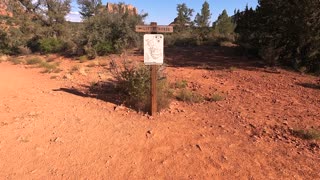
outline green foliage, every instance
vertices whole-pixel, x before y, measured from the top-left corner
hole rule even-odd
[[[113,60],[111,64],[111,71],[117,80],[117,87],[121,93],[125,95],[126,99],[126,104],[131,107],[137,110],[146,112],[150,110],[150,70],[147,66],[134,64],[134,63],[124,60],[120,66]],[[162,109],[167,108],[169,105],[172,94],[169,89],[168,84],[165,77],[162,73],[161,68],[158,72],[157,91],[157,98],[158,112]]]
[[[0,30],[0,53],[7,54],[9,54],[10,50],[10,48],[8,44],[8,36],[6,32],[1,29]]]
[[[81,35],[79,44],[84,47],[85,52],[88,56],[89,59],[93,58],[97,55],[105,55],[111,53],[119,53],[123,51],[123,49],[135,47],[141,44],[141,36],[135,32],[135,26],[142,23],[147,14],[137,15],[130,15],[127,13],[122,11],[113,13],[109,13],[105,11],[103,11],[89,18],[84,21],[84,29]]]
[[[216,35],[225,37],[233,33],[234,33],[235,25],[232,21],[232,18],[228,16],[227,11],[225,10],[223,10],[222,14],[220,14],[216,22],[213,23],[213,28],[214,32]]]
[[[186,102],[195,103],[199,103],[204,101],[204,97],[201,95],[195,92],[193,92],[185,88],[184,88],[180,90],[179,90],[178,94],[176,96],[178,100]]]
[[[79,5],[80,10],[79,12],[82,17],[82,19],[86,19],[91,17],[98,13],[98,10],[101,8],[102,4],[101,0],[77,0],[77,2]]]
[[[207,27],[209,27],[211,15],[210,10],[209,4],[206,0],[202,5],[201,14],[197,13],[197,14],[194,21],[197,26],[202,28]]]
[[[201,41],[209,39],[208,38],[208,36],[210,31],[209,27],[211,15],[210,11],[209,4],[206,0],[202,6],[201,13],[202,14],[197,13],[197,14],[194,21],[197,27],[197,29],[196,33],[198,34],[199,38]]]
[[[194,46],[201,45],[202,43],[202,39],[199,38],[198,34],[194,33],[195,32],[191,30],[187,30],[179,33],[175,33],[170,35],[165,35],[165,45],[170,46],[181,46],[179,47]]]
[[[243,13],[238,12],[236,16],[237,22],[236,32],[240,34],[238,42],[247,49],[255,49],[261,57],[273,65],[277,62],[279,62],[285,65],[290,65],[296,69],[298,69],[302,66],[306,66],[309,71],[315,71],[320,63],[320,16],[319,12],[320,6],[320,1],[298,0],[278,0],[272,1],[264,0],[260,0],[257,10],[247,9]]]
[[[55,38],[44,38],[39,41],[39,48],[40,52],[45,54],[50,53],[55,53],[62,52],[62,51],[65,47],[65,45],[63,41]]]
[[[25,43],[25,39],[23,38],[23,34],[18,28],[14,27],[10,27],[7,29],[0,29],[0,53],[14,55],[19,53],[19,47],[23,46]]]
[[[97,44],[96,44],[94,48],[98,55],[101,56],[109,54],[113,52],[114,52],[113,47],[111,42],[105,41],[104,42],[100,42]]]
[[[178,32],[186,30],[188,26],[192,26],[191,18],[194,11],[193,9],[188,8],[186,4],[184,3],[182,4],[178,4],[176,10],[177,8],[177,17],[174,19],[175,29]]]

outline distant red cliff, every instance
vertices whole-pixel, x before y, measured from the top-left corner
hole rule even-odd
[[[7,16],[12,17],[13,15],[12,13],[8,11],[8,0],[1,0],[0,3],[0,16]]]
[[[129,4],[129,5],[124,4],[120,5],[119,4],[107,3],[106,8],[109,13],[112,13],[119,12],[119,10],[120,8],[125,11],[129,13],[131,15],[137,15],[138,13],[138,12],[137,8]]]

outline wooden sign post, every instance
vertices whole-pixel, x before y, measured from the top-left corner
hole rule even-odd
[[[163,64],[163,48],[164,38],[162,34],[157,34],[160,33],[172,33],[173,31],[173,27],[171,26],[158,26],[156,22],[153,22],[149,25],[140,25],[136,26],[136,32],[146,33],[150,33],[144,35],[144,63],[151,66],[151,93],[150,91],[151,99],[151,107],[150,112],[151,116],[155,116],[157,112],[157,66]]]

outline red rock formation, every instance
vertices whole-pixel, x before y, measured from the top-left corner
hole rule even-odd
[[[8,16],[12,17],[12,13],[8,11],[8,0],[0,0],[0,16]]]
[[[130,15],[137,15],[138,13],[138,12],[137,8],[129,4],[130,5],[122,4],[120,8],[119,6],[118,4],[108,3],[107,2],[106,8],[109,13],[114,13],[119,12],[119,8],[123,9],[123,10],[127,11]]]

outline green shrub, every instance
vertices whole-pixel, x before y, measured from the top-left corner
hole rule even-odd
[[[142,65],[138,65],[127,61],[123,61],[122,65],[117,65],[115,61],[112,61],[111,66],[111,71],[117,80],[117,87],[119,91],[125,96],[126,102],[127,105],[139,111],[149,112],[150,108],[150,71],[149,67]],[[157,92],[157,99],[158,111],[168,107],[172,96],[172,93],[169,88],[168,83],[165,77],[162,73],[163,68],[158,71]]]
[[[201,95],[195,92],[193,92],[189,90],[184,88],[185,89],[181,89],[178,93],[177,96],[176,96],[178,100],[186,102],[195,103],[199,103],[204,101],[204,97]]]
[[[64,50],[65,45],[63,41],[55,38],[44,38],[46,39],[41,39],[39,43],[40,52],[45,54],[50,53],[55,53],[62,52],[63,48]]]
[[[34,37],[30,39],[29,39],[27,43],[27,47],[33,52],[39,52],[40,50],[40,38],[38,37]]]
[[[95,50],[99,56],[101,56],[109,54],[113,52],[114,52],[114,50],[111,42],[107,41],[103,42],[101,42],[95,45]]]

